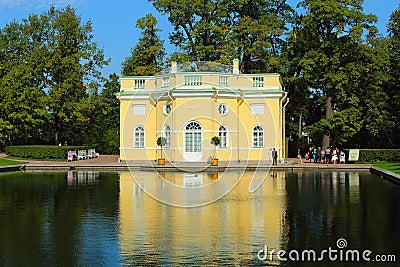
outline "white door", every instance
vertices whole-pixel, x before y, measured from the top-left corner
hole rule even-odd
[[[191,121],[186,125],[184,133],[184,159],[188,161],[201,161],[202,157],[202,130],[201,126],[198,122],[194,121]]]

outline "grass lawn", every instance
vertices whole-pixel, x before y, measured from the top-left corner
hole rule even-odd
[[[13,165],[20,165],[25,163],[22,162],[16,161],[4,159],[2,158],[0,158],[0,166]]]
[[[373,164],[374,166],[387,170],[395,173],[400,174],[400,162],[378,162]]]

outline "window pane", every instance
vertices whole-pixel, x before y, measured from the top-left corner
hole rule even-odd
[[[166,141],[165,147],[170,147],[171,131],[169,126],[167,124],[164,129],[163,137],[165,137]]]
[[[192,137],[192,133],[185,133],[185,151],[188,152],[192,152],[193,142]]]
[[[134,133],[134,147],[144,147],[144,128],[140,126],[139,126],[135,128]]]
[[[228,133],[226,127],[224,126],[220,126],[219,131],[220,147],[227,147],[228,145],[227,141],[228,137]]]
[[[201,133],[194,133],[194,152],[200,152],[201,150]]]

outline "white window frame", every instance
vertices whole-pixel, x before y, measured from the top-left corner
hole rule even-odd
[[[172,111],[172,107],[171,103],[166,103],[163,107],[163,112],[164,116],[168,116],[171,112]]]
[[[219,148],[228,148],[229,146],[229,136],[228,129],[225,125],[221,125],[219,128],[218,132],[218,136],[220,140]]]
[[[145,146],[145,131],[143,126],[139,125],[134,128],[134,147],[137,148],[144,148]]]
[[[252,144],[254,148],[260,148],[264,147],[264,130],[262,126],[261,125],[257,125],[253,127],[252,132]]]
[[[163,133],[162,134],[163,136],[166,140],[165,146],[163,147],[167,148],[170,148],[171,146],[171,129],[169,125],[165,125],[163,129]]]
[[[221,103],[218,108],[218,111],[220,115],[224,116],[228,114],[229,110],[229,106],[227,104],[223,103]]]
[[[196,121],[190,121],[185,127],[185,132],[184,136],[185,138],[185,152],[192,153],[200,153],[202,150],[202,128],[200,123]],[[186,141],[190,141],[189,143]]]

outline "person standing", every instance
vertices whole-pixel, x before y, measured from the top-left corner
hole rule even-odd
[[[345,163],[345,153],[342,149],[340,152],[340,158],[339,156],[340,160],[340,163],[343,164]]]
[[[318,147],[317,150],[317,163],[320,163],[321,162],[322,152],[321,147]]]
[[[321,164],[325,163],[326,158],[325,155],[325,149],[322,148],[321,151]]]
[[[338,159],[337,149],[333,149],[332,152],[332,160],[334,164],[336,164]]]
[[[272,155],[273,161],[273,165],[277,165],[277,156],[278,158],[277,151],[274,149],[276,148],[273,148]]]
[[[314,148],[313,153],[312,151],[312,155],[314,163],[318,162],[317,161],[317,149]]]
[[[331,162],[331,150],[328,146],[325,151],[325,156],[326,164],[330,164]]]
[[[297,153],[298,164],[302,164],[302,159],[301,150],[299,149],[298,148]]]

